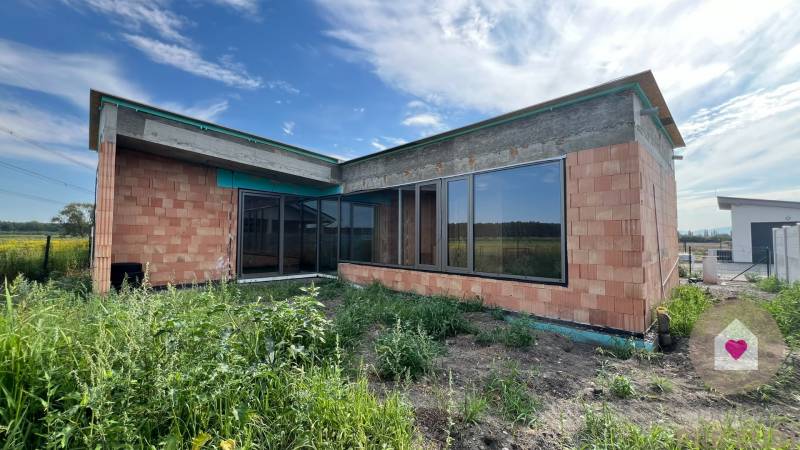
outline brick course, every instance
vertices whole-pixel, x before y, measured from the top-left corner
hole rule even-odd
[[[566,159],[567,178],[566,183],[567,206],[566,215],[568,286],[548,285],[477,277],[340,263],[339,272],[342,277],[361,284],[377,281],[393,289],[428,295],[433,294],[467,298],[481,297],[485,303],[509,310],[531,313],[539,316],[635,332],[644,332],[650,322],[651,308],[661,300],[661,272],[667,280],[663,292],[668,292],[677,282],[677,272],[669,272],[677,258],[675,182],[671,169],[661,167],[638,142],[621,144],[569,153]],[[655,185],[660,245],[656,242],[653,185]]]
[[[114,181],[114,205],[112,262],[139,262],[149,265],[151,283],[155,285],[193,283],[233,276],[235,265],[236,208],[238,197],[235,190],[216,187],[216,169],[204,166],[126,149],[117,149],[116,174]]]

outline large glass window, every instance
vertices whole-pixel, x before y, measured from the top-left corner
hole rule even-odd
[[[468,180],[465,178],[455,180],[446,182],[447,190],[447,265],[451,267],[467,268],[468,262],[467,244],[468,242]]]
[[[496,274],[556,279],[562,279],[562,259],[561,228],[563,199],[562,194],[561,165],[558,161],[495,171],[474,175],[474,270],[478,272]]]
[[[337,271],[337,252],[339,217],[339,207],[337,199],[324,199],[320,201],[320,242],[319,247],[320,251],[319,262],[319,271],[329,273]]]
[[[241,210],[242,221],[241,228],[242,232],[240,253],[242,273],[250,275],[278,273],[279,267],[280,197],[276,196],[255,195],[245,194],[242,198]]]
[[[348,259],[353,261],[395,265],[399,263],[398,253],[399,227],[399,205],[398,192],[395,188],[378,191],[350,195],[342,197],[342,246],[350,244],[350,251]],[[345,209],[351,214],[346,224]]]

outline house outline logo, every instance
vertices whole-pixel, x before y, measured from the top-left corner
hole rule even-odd
[[[758,337],[743,323],[738,319],[733,319],[714,339],[714,370],[723,371],[749,371],[758,370]]]

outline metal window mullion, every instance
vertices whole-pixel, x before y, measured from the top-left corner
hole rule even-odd
[[[566,232],[566,173],[565,175],[566,169],[563,158],[560,162],[561,170],[559,171],[561,179],[560,185],[561,191],[561,234],[560,238],[561,244],[561,281],[566,283],[567,277],[567,255]]]
[[[285,202],[285,198],[282,194],[279,197],[279,263],[278,272],[280,275],[284,275],[284,236]]]
[[[403,261],[402,256],[402,244],[403,238],[402,219],[403,221],[402,212],[402,190],[398,188],[397,192],[398,200],[398,219],[397,224],[398,228],[397,239],[397,265],[401,266]]]
[[[467,273],[473,273],[474,269],[474,252],[473,248],[474,228],[474,206],[473,183],[473,175],[467,175],[467,200],[468,206],[467,229],[467,243],[466,247],[467,255]]]
[[[420,264],[420,222],[420,189],[421,185],[417,184],[415,187],[415,203],[414,207],[415,213],[414,222],[414,266],[419,268]]]

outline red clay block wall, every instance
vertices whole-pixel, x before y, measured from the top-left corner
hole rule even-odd
[[[674,181],[672,173],[658,170],[649,154],[635,142],[585,150],[567,155],[567,227],[568,283],[567,287],[459,275],[422,272],[402,269],[374,267],[344,263],[339,264],[340,275],[351,281],[362,284],[378,281],[392,289],[467,298],[481,297],[485,303],[511,310],[531,313],[539,316],[635,332],[644,332],[649,322],[649,307],[658,301],[661,281],[658,277],[657,251],[652,249],[655,238],[648,222],[652,203],[652,183],[658,184],[657,200],[665,204],[659,207],[660,228],[662,244],[662,260],[667,274],[666,261],[672,257],[673,246],[677,258]],[[651,198],[649,204],[646,199],[648,191]]]
[[[152,285],[179,284],[221,279],[225,275],[232,276],[235,265],[236,207],[238,198],[235,190],[216,187],[216,169],[126,149],[117,149],[116,163],[112,255],[112,262],[134,262],[149,263],[150,279]]]

